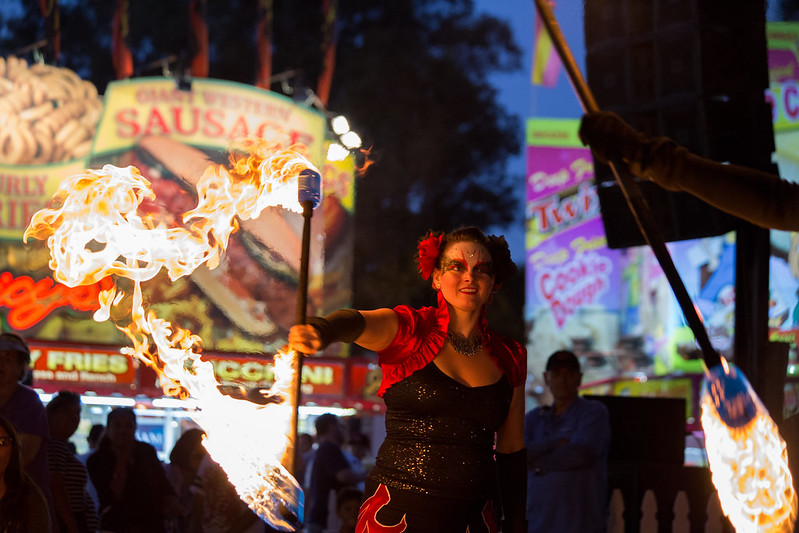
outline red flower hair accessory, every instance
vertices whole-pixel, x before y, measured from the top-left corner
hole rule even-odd
[[[431,231],[427,237],[421,240],[418,245],[417,269],[423,280],[429,279],[436,265],[440,252],[441,243],[443,239],[443,234],[436,235]]]

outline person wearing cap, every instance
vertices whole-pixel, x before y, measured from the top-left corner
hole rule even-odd
[[[572,351],[561,350],[553,353],[548,359],[544,378],[553,398],[553,404],[535,408],[525,415],[524,436],[528,459],[528,477],[527,506],[528,533],[591,533],[605,531],[606,511],[607,460],[610,441],[609,415],[606,406],[600,402],[580,397],[578,391],[582,377],[579,361]]]
[[[49,481],[49,467],[47,459],[47,446],[50,436],[49,428],[45,408],[38,395],[33,389],[21,383],[28,373],[31,359],[29,347],[21,337],[12,333],[1,333],[0,338],[0,415],[5,416],[19,431],[21,438],[22,461],[26,472],[41,490],[50,506],[50,516],[54,516]]]

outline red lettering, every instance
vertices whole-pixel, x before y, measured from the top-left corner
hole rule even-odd
[[[191,108],[191,126],[188,128],[185,127],[181,119],[184,109],[179,106],[171,108],[175,119],[175,126],[176,132],[185,135],[193,135],[198,131],[199,125],[199,109],[195,108]]]
[[[245,119],[243,116],[239,116],[236,120],[231,128],[230,132],[228,136],[230,139],[234,139],[246,137],[249,135],[249,130]]]
[[[17,202],[14,200],[8,200],[6,205],[7,209],[7,218],[8,226],[12,228],[19,227],[15,223],[17,219]]]
[[[123,138],[130,138],[138,136],[141,132],[141,128],[137,122],[138,113],[136,109],[122,109],[116,114],[117,130],[117,134]]]
[[[540,286],[542,294],[547,301],[551,300],[554,296],[554,288],[550,282],[551,274],[547,272],[541,275],[540,282]]]
[[[784,107],[786,114],[789,119],[794,120],[799,116],[799,107],[797,104],[797,87],[794,85],[786,85],[784,88],[784,92],[783,96],[784,100]]]
[[[541,233],[548,233],[550,224],[547,215],[547,209],[551,204],[540,204],[533,206],[532,211],[533,220],[534,219],[539,221],[539,228],[538,228]]]
[[[776,122],[778,118],[778,112],[773,92],[769,89],[766,89],[765,95],[766,101],[770,107],[771,111],[772,118],[772,122]]]
[[[8,186],[7,190],[8,194],[19,196],[20,195],[19,186],[19,176],[13,175],[8,178]]]
[[[300,143],[309,146],[313,143],[313,136],[304,132],[292,131],[291,134],[291,143],[293,144]]]
[[[224,127],[221,122],[224,118],[224,113],[217,110],[210,110],[205,113],[206,126],[203,129],[203,134],[210,137],[221,137],[224,133]]]
[[[71,288],[59,283],[55,283],[51,278],[44,278],[36,282],[30,276],[20,276],[16,278],[9,272],[3,272],[0,276],[0,305],[10,309],[7,318],[10,327],[19,330],[28,329],[40,321],[56,308],[63,306],[70,306],[81,311],[92,311],[99,308],[98,296],[100,291],[108,289],[114,284],[110,278],[105,278],[94,284],[90,285]]]
[[[166,121],[157,108],[153,108],[151,112],[146,125],[145,126],[145,133],[148,135],[167,135],[171,133],[170,129]]]

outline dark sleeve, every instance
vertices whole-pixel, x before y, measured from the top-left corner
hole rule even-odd
[[[626,163],[630,171],[639,178],[650,180],[669,190],[687,192],[724,211],[762,227],[782,230],[799,231],[799,219],[796,215],[796,209],[799,204],[799,184],[782,179],[776,174],[737,165],[728,165],[697,156],[667,137],[647,137],[633,128],[616,113],[598,111],[586,113],[582,119],[579,134],[583,143],[590,146],[595,157],[602,162],[612,161]]]
[[[762,227],[790,231],[799,231],[799,217],[796,213],[799,206],[799,184],[787,181],[773,174],[737,165],[726,165],[697,156],[667,138],[649,140],[649,154],[643,172],[644,176],[669,189],[688,192],[719,209]]]

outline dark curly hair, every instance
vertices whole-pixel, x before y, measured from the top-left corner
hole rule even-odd
[[[498,289],[504,281],[512,277],[517,273],[518,269],[512,259],[508,244],[504,236],[486,235],[479,229],[473,226],[464,226],[444,234],[436,265],[437,268],[442,268],[444,253],[449,247],[459,242],[473,242],[484,246],[491,256],[495,274],[495,285]]]

